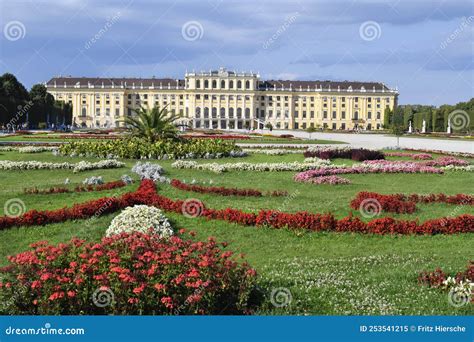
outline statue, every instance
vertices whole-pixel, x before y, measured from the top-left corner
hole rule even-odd
[[[412,133],[413,129],[412,128],[412,123],[413,122],[409,121],[409,126],[408,133]]]
[[[422,129],[422,133],[426,133],[426,122],[424,118],[423,120]]]
[[[452,133],[451,124],[450,125],[450,120],[448,119],[447,133],[450,134]]]

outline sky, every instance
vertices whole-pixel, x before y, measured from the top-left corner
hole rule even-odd
[[[9,72],[15,74],[27,88],[60,75],[99,77],[132,77],[183,78],[186,71],[206,71],[225,67],[231,70],[259,72],[261,79],[382,81],[392,88],[398,87],[400,103],[439,105],[469,100],[473,96],[474,70],[474,2],[467,0],[352,0],[237,1],[211,0],[189,1],[109,0],[0,0],[0,73]]]

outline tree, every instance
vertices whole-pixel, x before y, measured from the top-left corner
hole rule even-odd
[[[392,117],[393,113],[391,109],[388,107],[386,107],[384,111],[384,120],[383,124],[384,128],[389,128],[392,122]]]
[[[309,133],[309,138],[311,141],[312,137],[312,133],[316,131],[316,128],[314,126],[310,125],[306,130],[307,133]]]
[[[400,108],[396,108],[392,116],[392,118],[390,126],[390,130],[392,134],[394,134],[397,138],[397,147],[399,147],[399,137],[403,135],[405,131],[404,117],[403,110]]]
[[[266,127],[269,131],[270,129],[270,133],[273,129],[273,125],[269,122],[268,121],[265,125],[265,129]]]
[[[177,130],[175,126],[175,121],[181,117],[169,111],[166,107],[155,107],[150,110],[143,107],[131,110],[136,113],[136,116],[130,116],[121,121],[130,129],[132,136],[135,136],[144,139],[149,142],[155,142],[161,139],[173,139],[177,138]]]

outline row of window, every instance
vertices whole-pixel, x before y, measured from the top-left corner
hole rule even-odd
[[[221,80],[220,83],[220,87],[219,89],[251,89],[251,84],[249,80],[243,82],[239,79],[235,84],[233,80],[225,81],[227,80]],[[210,82],[209,80],[205,80],[201,83],[201,80],[197,79],[196,82],[196,88],[199,89],[216,89],[218,84],[217,80],[213,80]],[[236,86],[236,88],[234,88],[234,83]],[[203,87],[201,88],[201,85],[203,85]]]

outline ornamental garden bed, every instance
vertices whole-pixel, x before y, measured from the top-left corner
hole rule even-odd
[[[472,314],[472,306],[452,307],[447,300],[448,292],[418,285],[419,272],[441,268],[446,275],[454,277],[472,258],[473,205],[462,204],[465,199],[473,196],[466,185],[472,183],[474,174],[464,170],[454,171],[437,166],[422,166],[441,170],[434,173],[348,173],[343,176],[352,182],[346,185],[309,184],[292,180],[297,171],[261,172],[234,170],[217,174],[206,170],[171,167],[173,160],[154,161],[164,169],[163,175],[169,179],[186,180],[186,184],[199,186],[201,190],[175,187],[167,183],[157,183],[147,190],[144,183],[138,191],[139,179],[131,170],[137,160],[119,159],[126,164],[122,168],[87,170],[75,175],[71,169],[10,171],[1,170],[0,209],[4,212],[7,201],[18,199],[24,202],[24,213],[35,210],[24,217],[2,220],[5,229],[0,230],[0,266],[8,265],[7,255],[16,255],[28,249],[30,243],[46,239],[53,246],[70,241],[75,236],[93,243],[100,243],[110,222],[126,206],[145,203],[159,206],[177,229],[184,227],[195,231],[196,236],[189,239],[203,242],[213,235],[220,241],[228,241],[233,252],[246,254],[245,258],[257,273],[256,281],[263,301],[251,310],[240,308],[234,313],[280,314]],[[385,195],[399,193],[416,202],[416,211],[412,213],[393,213],[382,211],[371,217],[365,217],[359,208],[351,208],[351,201],[362,191]],[[55,186],[73,189],[74,185],[64,187],[64,180],[69,177],[72,184],[80,184],[85,177],[100,176],[109,181],[117,180],[126,172],[138,182],[134,185],[95,192],[54,193],[40,195],[23,193],[24,188],[50,189]],[[97,162],[98,158],[54,156],[48,151],[31,154],[5,151],[0,156],[4,160],[58,163]],[[235,163],[241,160],[249,164],[305,162],[302,154],[272,155],[254,154],[238,160],[227,158],[216,160],[217,164]],[[128,299],[135,298],[141,300],[155,295],[156,289],[146,286],[142,291],[139,285],[127,288],[124,294],[131,311],[137,303],[128,303]],[[278,307],[272,304],[272,291],[285,287],[291,294],[292,302]],[[221,192],[237,190],[259,190],[264,196],[222,196]],[[44,313],[50,296],[62,303],[70,298],[65,290],[64,295],[51,293],[42,299]],[[331,161],[334,166],[358,164],[351,160],[342,159]],[[286,196],[265,196],[276,190],[287,191]],[[99,284],[91,283],[90,292]],[[119,313],[105,310],[96,313]],[[389,162],[398,157],[386,157]],[[189,209],[183,213],[183,203]],[[412,160],[419,164],[425,160]],[[198,159],[197,164],[207,163]],[[212,188],[222,189],[213,193]],[[161,302],[162,295],[155,300]]]

